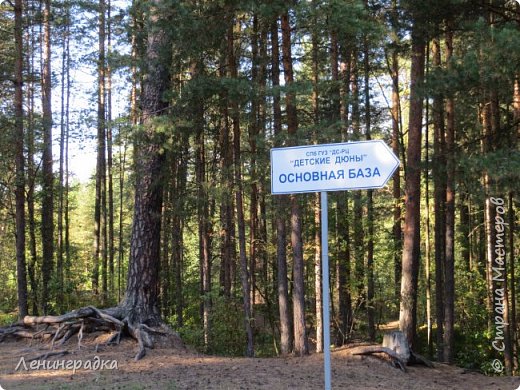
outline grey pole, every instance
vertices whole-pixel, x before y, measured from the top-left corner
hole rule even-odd
[[[324,367],[325,386],[325,390],[331,390],[331,365],[330,342],[330,327],[329,304],[329,270],[328,247],[328,209],[327,192],[323,191],[321,194],[321,224],[322,258],[322,286],[323,318]]]

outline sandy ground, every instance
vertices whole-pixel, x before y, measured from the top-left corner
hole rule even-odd
[[[0,387],[6,390],[21,389],[213,389],[323,389],[323,355],[315,354],[302,358],[233,358],[202,355],[190,351],[161,348],[148,351],[147,356],[137,363],[133,359],[137,346],[133,340],[124,340],[120,345],[100,348],[96,353],[94,342],[88,343],[78,352],[76,342],[68,342],[68,355],[48,357],[45,362],[41,358],[42,366],[48,364],[50,369],[31,370],[30,360],[49,351],[48,345],[36,344],[31,345],[28,341],[7,341],[0,344]],[[332,389],[426,389],[430,390],[461,389],[492,389],[515,390],[520,386],[520,378],[502,377],[490,377],[458,368],[436,364],[434,369],[420,366],[409,367],[405,374],[381,358],[370,356],[352,356],[348,347],[332,352]],[[71,369],[53,369],[52,365],[61,360],[72,367],[75,361],[95,363],[96,356],[107,365],[101,370],[79,369],[75,372]],[[109,369],[109,365],[115,368],[113,360],[117,361],[117,369]],[[26,368],[21,362],[23,356]]]

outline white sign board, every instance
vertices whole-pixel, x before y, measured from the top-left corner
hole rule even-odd
[[[374,189],[383,187],[392,176],[399,165],[399,160],[383,140],[366,141],[292,147],[271,149],[271,194],[281,194],[346,190]]]

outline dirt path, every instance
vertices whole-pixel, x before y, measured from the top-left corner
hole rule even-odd
[[[31,370],[30,359],[46,352],[42,346],[31,346],[25,341],[0,343],[0,387],[6,390],[19,389],[135,389],[302,389],[323,389],[323,356],[315,354],[304,358],[268,358],[264,359],[228,358],[202,355],[186,351],[174,351],[170,349],[157,349],[150,351],[144,359],[138,362],[133,361],[136,346],[132,340],[126,340],[118,346],[103,348],[96,353],[94,345],[90,344],[79,352],[74,344],[67,346],[71,353],[64,356],[49,357],[46,362],[40,359],[41,365],[50,364],[50,369]],[[332,379],[333,389],[417,389],[426,390],[465,389],[492,389],[515,390],[520,384],[520,378],[488,377],[475,373],[464,373],[463,369],[438,365],[433,369],[422,367],[410,367],[408,373],[403,373],[386,362],[374,357],[351,356],[348,349],[332,352]],[[64,365],[83,364],[75,373],[72,369],[52,369],[52,364],[59,364],[62,359]],[[84,369],[85,365],[96,363],[96,355],[106,366],[101,370]]]

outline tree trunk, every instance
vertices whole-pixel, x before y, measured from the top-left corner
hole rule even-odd
[[[250,126],[249,124],[248,140],[251,154],[250,163],[250,178],[251,182],[249,216],[249,244],[250,272],[251,314],[254,310],[255,300],[255,290],[257,285],[256,276],[257,272],[258,240],[258,189],[259,191],[257,172],[257,139],[259,131],[258,126],[259,104],[257,96],[253,96],[251,103]],[[259,62],[258,53],[259,49],[258,44],[258,19],[257,15],[253,15],[253,26],[251,39],[252,45],[252,53],[251,76],[254,89],[258,83],[258,73]]]
[[[107,234],[108,280],[108,299],[114,292],[115,282],[114,267],[115,253],[114,220],[114,213],[113,156],[113,138],[112,103],[112,70],[110,62],[112,48],[111,45],[111,32],[112,28],[111,23],[111,0],[107,1],[107,25],[106,29],[108,57],[106,67],[107,117],[106,129],[107,131],[107,139],[106,143],[107,151],[107,184],[108,188],[107,197],[107,205],[108,207],[107,226],[108,231]]]
[[[392,194],[394,199],[393,214],[393,226],[392,231],[394,255],[394,269],[395,297],[397,302],[399,302],[400,294],[401,270],[402,242],[401,213],[401,190],[400,169],[398,169],[393,176],[392,187]],[[401,152],[400,138],[401,128],[400,130],[401,116],[399,89],[399,67],[398,52],[395,47],[391,52],[390,72],[392,80],[392,104],[391,108],[392,126],[392,139],[391,144],[393,152],[396,156],[400,156]],[[392,37],[394,45],[397,45],[399,40],[397,30],[397,1],[393,0],[392,5],[392,18],[393,30]]]
[[[272,274],[269,269],[268,237],[267,216],[267,195],[270,184],[268,175],[257,174],[259,182],[258,188],[259,192],[259,215],[257,240],[258,242],[258,258],[261,264],[261,270],[259,273],[262,283],[261,285],[264,296],[267,297],[266,302],[270,309],[271,306],[271,291],[269,283],[269,279]],[[259,96],[258,100],[258,135],[259,139],[266,139],[267,121],[267,99],[266,88],[268,80],[268,63],[269,59],[267,51],[268,45],[268,38],[267,40],[269,26],[267,22],[263,20],[260,24],[259,47],[259,57],[258,92]],[[273,330],[274,328],[273,311],[269,310],[269,317]],[[258,146],[261,153],[267,153],[262,141]],[[260,160],[257,163],[261,170],[265,167]]]
[[[26,261],[25,250],[26,243],[25,228],[25,169],[24,146],[23,76],[23,4],[22,0],[16,0],[14,4],[15,18],[15,92],[14,100],[15,112],[15,161],[16,177],[15,192],[16,236],[16,258],[17,280],[18,314],[20,319],[28,314],[28,302]]]
[[[106,55],[105,51],[106,29],[106,5],[105,0],[99,0],[99,34],[98,38],[99,42],[98,65],[98,127],[96,181],[96,211],[97,243],[98,247],[94,250],[101,263],[101,282],[102,302],[106,302],[108,285],[107,282],[108,261],[107,252],[107,223],[106,182]],[[99,271],[95,270],[96,274]]]
[[[105,205],[103,202],[105,192],[106,178],[106,144],[105,121],[105,14],[105,0],[99,0],[98,31],[98,63],[97,108],[97,152],[96,175],[94,225],[94,260],[92,272],[92,288],[95,295],[99,294],[99,279],[100,261],[102,268],[102,291],[104,292],[106,278],[104,263],[105,255],[104,247],[105,243],[104,236],[106,226],[104,213]]]
[[[356,307],[366,308],[365,295],[365,264],[364,257],[365,253],[364,242],[363,214],[362,195],[362,191],[354,191],[352,196],[353,198],[353,240],[354,272],[354,287],[357,294]],[[350,72],[352,115],[352,140],[357,141],[361,140],[361,135],[359,87],[359,75],[358,58],[359,50],[355,48],[352,55]]]
[[[433,109],[434,141],[434,156],[432,169],[434,184],[434,206],[435,222],[434,226],[435,258],[436,313],[436,327],[437,355],[439,360],[443,361],[444,354],[443,350],[444,338],[444,317],[445,311],[443,290],[444,292],[444,279],[446,256],[446,246],[445,244],[446,234],[446,161],[445,128],[443,98],[439,95],[434,96]],[[437,69],[441,67],[441,54],[439,40],[434,38],[432,47],[433,61],[433,66]]]
[[[492,270],[493,252],[492,248],[495,241],[494,234],[494,229],[491,222],[495,220],[495,211],[490,201],[489,197],[493,195],[494,187],[493,180],[488,171],[484,170],[482,180],[486,197],[486,201],[484,210],[485,246],[486,250],[485,255],[485,271],[487,291],[487,296],[486,303],[488,314],[488,329],[491,330],[492,319],[494,314],[493,311],[493,298],[494,284],[492,276]],[[482,154],[490,153],[493,149],[492,137],[491,119],[489,103],[485,101],[482,105],[480,116],[483,132],[481,144]]]
[[[220,97],[220,109],[223,120],[220,129],[220,133],[219,146],[221,151],[220,158],[220,166],[222,186],[222,198],[220,206],[220,222],[221,226],[220,233],[221,244],[220,253],[221,258],[220,271],[220,291],[227,298],[231,298],[232,278],[232,264],[234,261],[234,245],[233,228],[234,206],[232,194],[233,166],[233,150],[230,139],[230,129],[228,103],[228,99],[227,94],[223,92]],[[220,77],[226,77],[224,69],[226,64],[221,65]]]
[[[367,312],[368,334],[370,340],[375,341],[376,334],[375,319],[375,303],[374,298],[375,294],[374,257],[374,211],[373,190],[367,190],[367,264],[366,268],[367,278]],[[366,141],[371,140],[371,113],[370,90],[370,60],[369,58],[370,50],[367,36],[365,36],[363,53],[364,59],[364,92]],[[368,8],[368,2],[365,2],[365,6]]]
[[[118,231],[118,253],[117,268],[118,292],[117,296],[119,301],[121,300],[122,288],[122,268],[124,256],[124,241],[123,237],[124,223],[124,202],[125,174],[126,164],[127,146],[125,142],[122,147],[119,151],[119,212]]]
[[[280,336],[281,340],[280,344],[281,354],[286,355],[290,353],[292,349],[292,334],[291,330],[292,326],[290,308],[288,293],[287,266],[287,257],[286,248],[287,244],[286,219],[284,216],[288,206],[288,198],[284,194],[276,198],[276,234],[277,240],[276,244],[277,250],[277,285],[278,301],[280,321]],[[279,85],[280,72],[279,53],[278,21],[276,19],[271,26],[272,66],[272,83],[274,91],[273,96],[273,126],[275,137],[279,139],[276,143],[277,147],[281,145],[282,125],[281,101],[280,94],[278,89]]]
[[[35,148],[35,120],[34,116],[35,98],[35,82],[29,79],[27,93],[28,108],[27,119],[27,188],[27,211],[29,235],[29,247],[30,259],[27,265],[29,282],[32,311],[32,315],[38,315],[38,282],[36,270],[38,263],[36,235],[35,204],[35,191],[36,169],[34,160]],[[34,24],[30,18],[31,25],[30,53],[29,70],[32,74],[35,70],[34,60],[37,35],[34,28]]]
[[[426,306],[427,334],[428,353],[431,357],[433,354],[433,344],[432,335],[433,327],[432,323],[431,302],[431,265],[430,220],[430,205],[429,186],[430,182],[429,173],[429,150],[430,146],[429,139],[429,129],[427,128],[425,135],[425,161],[426,165],[424,171],[425,189],[426,216],[425,221],[426,226],[425,233],[426,237],[425,242],[425,284]],[[426,114],[426,124],[429,120],[429,111],[427,105]]]
[[[322,285],[322,268],[321,261],[322,253],[320,229],[321,223],[321,206],[320,193],[316,192],[314,196],[314,242],[315,246],[314,251],[314,280],[316,331],[316,352],[319,353],[323,352],[323,320],[322,312],[323,308]],[[312,96],[313,118],[315,129],[313,133],[314,142],[319,143],[318,137],[319,117],[319,99],[318,84],[319,80],[318,59],[319,44],[318,40],[317,31],[312,31],[312,69],[313,89]],[[337,59],[335,64],[333,60],[331,65],[336,67],[337,74]]]
[[[250,357],[254,357],[254,350],[252,326],[251,305],[251,287],[250,283],[246,250],[246,244],[245,221],[243,207],[243,191],[242,178],[240,136],[241,134],[239,104],[235,100],[231,99],[231,111],[233,126],[234,173],[235,183],[234,182],[235,191],[239,245],[240,269],[241,269],[240,276],[242,288],[245,330],[247,339],[246,356]],[[231,78],[238,79],[237,60],[234,54],[236,42],[234,40],[234,35],[240,31],[240,25],[238,20],[235,25],[230,26],[228,33],[228,57],[230,73]]]
[[[336,266],[337,272],[336,277],[337,283],[339,316],[338,333],[336,336],[336,345],[343,345],[349,338],[352,325],[353,314],[352,311],[352,300],[350,288],[351,268],[351,251],[350,226],[349,222],[350,218],[348,206],[349,199],[346,192],[339,192],[337,195],[337,248],[338,253]],[[340,90],[341,99],[340,114],[342,126],[341,127],[341,141],[346,142],[348,138],[348,132],[349,122],[348,115],[349,111],[350,87],[351,60],[352,54],[351,50],[345,43],[344,54],[344,58],[341,67],[342,88]]]
[[[181,144],[181,150],[177,167],[177,174],[175,180],[175,189],[177,196],[176,201],[174,198],[174,209],[172,239],[172,263],[174,271],[174,296],[172,300],[175,306],[176,321],[179,328],[183,326],[184,322],[183,311],[184,307],[183,286],[184,256],[184,230],[185,220],[184,211],[186,207],[186,191],[188,163],[188,145],[189,141],[188,136],[183,134]]]
[[[295,195],[290,195],[291,223],[291,244],[293,251],[293,309],[294,343],[294,353],[300,356],[308,354],[308,347],[305,323],[304,269],[301,214],[299,203]],[[298,125],[295,95],[290,89],[293,84],[293,70],[291,48],[291,30],[288,11],[281,16],[283,62],[285,83],[288,89],[286,96],[287,125],[290,144],[294,145],[296,141],[296,136]]]
[[[400,319],[400,329],[405,335],[412,349],[415,344],[417,317],[417,295],[420,253],[420,193],[422,121],[423,99],[419,92],[422,87],[424,76],[425,52],[425,41],[415,32],[416,26],[412,32],[412,54],[411,73],[409,126],[407,158],[405,216],[401,290]]]
[[[155,122],[157,117],[166,114],[168,105],[163,96],[170,84],[169,66],[170,60],[170,46],[166,33],[157,29],[148,30],[146,51],[147,68],[144,80],[141,106],[144,129],[137,140],[135,153],[136,185],[132,231],[126,293],[120,305],[127,313],[129,327],[134,328],[139,324],[145,323],[149,326],[154,326],[162,323],[159,312],[158,299],[161,217],[163,187],[162,168],[164,164],[164,155],[160,149],[162,142],[161,135],[155,132]],[[149,20],[152,24],[156,24],[160,17],[156,10],[162,1],[154,0],[151,5]]]
[[[205,347],[208,347],[210,342],[210,318],[212,302],[211,297],[211,224],[209,216],[209,201],[206,188],[208,187],[206,179],[206,157],[204,127],[204,110],[203,103],[193,99],[192,106],[192,120],[194,124],[196,135],[196,159],[195,157],[197,192],[197,203],[199,246],[200,293],[202,298],[201,311],[201,315],[203,326]],[[201,75],[201,64],[198,59],[192,62],[191,67],[191,73],[194,79]]]
[[[445,248],[444,289],[444,317],[443,362],[453,364],[455,356],[454,346],[455,334],[455,236],[455,154],[455,116],[454,98],[451,96],[446,99],[446,114],[447,118],[446,135],[446,146],[445,150],[446,160],[446,203],[445,210],[446,214],[445,221],[446,225]],[[446,35],[446,60],[449,68],[451,68],[450,62],[453,54],[453,31],[448,31]]]
[[[51,81],[51,0],[44,0],[43,19],[43,56],[42,79],[42,105],[43,139],[42,170],[43,179],[42,214],[42,224],[41,228],[42,236],[42,307],[44,315],[48,313],[49,304],[51,299],[50,284],[53,270],[54,246],[54,231],[53,178],[52,130]]]
[[[64,233],[64,217],[65,195],[64,176],[65,178],[64,166],[66,134],[65,111],[66,89],[67,57],[67,38],[65,33],[63,37],[62,48],[61,81],[60,112],[60,129],[59,152],[59,182],[57,228],[58,233],[56,273],[57,277],[57,303],[61,312],[64,307],[64,297],[63,293],[64,287],[64,256],[65,252]]]

